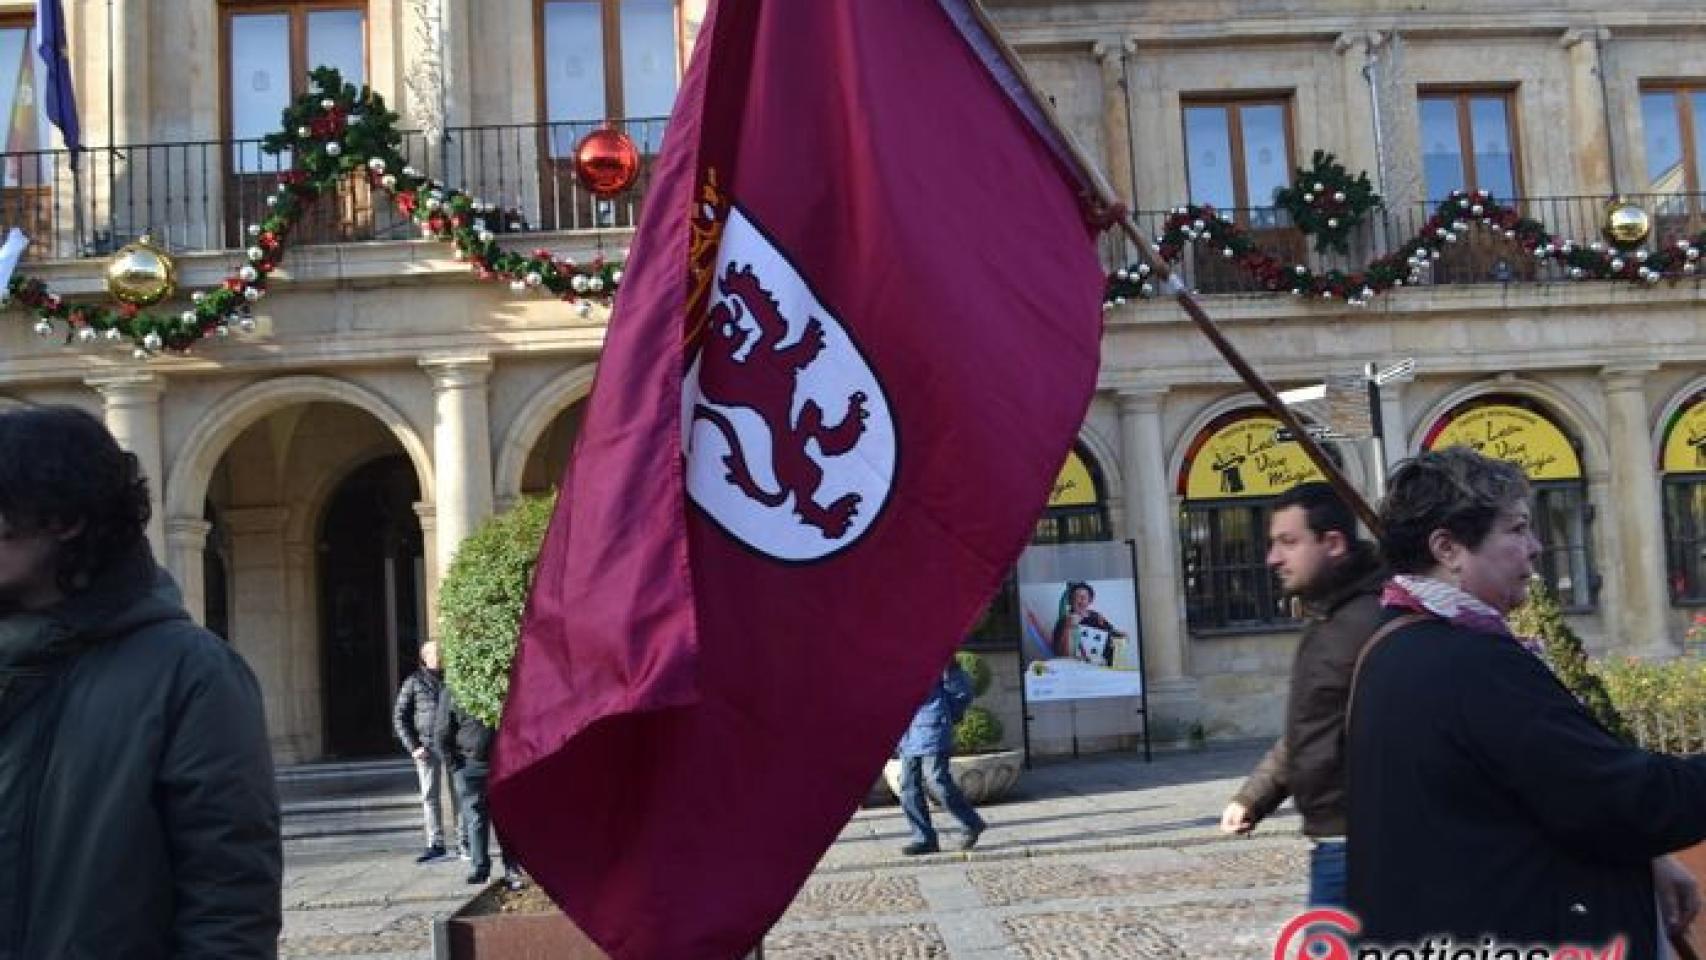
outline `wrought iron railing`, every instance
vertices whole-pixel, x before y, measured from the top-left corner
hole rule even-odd
[[[1261,248],[1286,262],[1302,264],[1316,272],[1335,270],[1353,272],[1397,250],[1421,231],[1438,206],[1433,203],[1377,209],[1347,237],[1347,252],[1315,253],[1311,239],[1290,224],[1283,210],[1270,207],[1220,210],[1221,215],[1246,228]],[[1514,241],[1489,229],[1471,228],[1420,273],[1422,284],[1488,284],[1569,280],[1568,268],[1555,261],[1540,261]],[[1511,203],[1523,216],[1539,221],[1556,238],[1584,244],[1605,240],[1601,235],[1607,197],[1526,197]],[[1652,231],[1639,247],[1650,251],[1706,230],[1706,194],[1652,194],[1627,196],[1649,214]],[[1177,269],[1186,283],[1202,294],[1273,294],[1266,284],[1224,257],[1219,246],[1204,244],[1186,247]],[[1157,238],[1171,211],[1141,211],[1134,217],[1141,228]]]
[[[74,172],[67,150],[0,154],[0,227],[20,226],[32,238],[31,259],[102,256],[145,233],[176,251],[232,249],[247,246],[246,227],[264,216],[266,198],[294,158],[263,153],[259,140],[195,140],[178,142],[89,148]],[[553,232],[627,229],[635,226],[668,119],[646,117],[621,124],[642,153],[640,176],[633,188],[615,199],[597,199],[573,175],[573,146],[604,122],[495,125],[453,128],[434,139],[417,132],[403,133],[402,154],[420,171],[485,200],[520,211],[519,230]],[[415,230],[384,193],[372,189],[361,174],[351,174],[307,214],[292,241],[310,243],[410,238]]]

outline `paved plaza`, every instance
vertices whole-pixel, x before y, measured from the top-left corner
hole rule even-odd
[[[1160,755],[1149,765],[1131,754],[1053,763],[1027,771],[1013,799],[983,809],[991,827],[976,851],[909,859],[898,854],[907,832],[897,805],[861,810],[854,816],[765,944],[765,960],[1073,958],[1175,958],[1239,960],[1271,957],[1277,927],[1298,912],[1305,890],[1307,848],[1289,806],[1250,838],[1226,838],[1217,828],[1219,811],[1264,747],[1246,746]],[[286,841],[284,957],[430,960],[430,921],[454,909],[469,895],[463,862],[413,865],[419,836],[393,831],[300,836]]]

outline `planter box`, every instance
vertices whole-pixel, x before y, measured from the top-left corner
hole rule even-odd
[[[607,956],[560,912],[520,913],[487,912],[501,886],[496,883],[473,898],[447,918],[435,921],[432,932],[433,960],[608,960]]]
[[[1690,871],[1706,891],[1706,842],[1677,852],[1674,856]],[[1706,910],[1692,923],[1688,936],[1690,945],[1702,956],[1706,956]]]
[[[973,806],[999,801],[1015,785],[1023,768],[1025,755],[1023,751],[1010,750],[977,755],[952,757],[950,763],[950,777]],[[884,778],[889,788],[897,798],[900,794],[900,780],[901,766],[899,759],[890,759],[884,769]],[[933,795],[929,800],[934,805],[939,805]]]

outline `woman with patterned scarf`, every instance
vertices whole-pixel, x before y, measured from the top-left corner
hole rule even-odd
[[[1365,649],[1353,682],[1347,727],[1349,779],[1349,904],[1361,922],[1363,943],[1412,947],[1487,949],[1491,957],[1504,947],[1571,945],[1599,952],[1622,940],[1621,957],[1638,960],[1662,957],[1661,925],[1680,930],[1699,909],[1700,895],[1686,871],[1665,855],[1706,838],[1706,757],[1678,758],[1648,753],[1613,738],[1555,678],[1532,644],[1513,636],[1503,617],[1523,600],[1541,547],[1531,527],[1527,480],[1516,466],[1460,447],[1425,453],[1397,468],[1382,506],[1382,551],[1395,575],[1382,598],[1387,620]]]

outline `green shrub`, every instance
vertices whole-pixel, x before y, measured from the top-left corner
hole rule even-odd
[[[1647,749],[1674,754],[1706,753],[1706,662],[1693,657],[1682,657],[1664,662],[1645,662],[1630,657],[1603,662],[1598,668],[1613,701],[1626,719],[1634,739]]]
[[[1003,728],[998,718],[989,710],[974,705],[969,708],[954,729],[954,754],[965,755],[991,752],[999,749],[1003,735]],[[961,651],[955,654],[958,663],[971,679],[975,698],[984,694],[992,683],[992,672],[986,661],[976,653]]]
[[[1624,717],[1624,701],[1614,695],[1591,666],[1581,642],[1568,625],[1555,595],[1539,576],[1531,579],[1529,599],[1509,615],[1508,622],[1517,635],[1541,639],[1546,659],[1558,678],[1611,733],[1633,743],[1632,733]]]
[[[993,679],[992,671],[985,660],[977,654],[967,651],[956,652],[956,659],[960,666],[968,675],[972,683],[974,698],[979,697],[986,693]]]
[[[534,566],[556,497],[528,497],[513,509],[491,518],[460,545],[438,591],[437,616],[446,680],[459,703],[475,718],[495,727],[499,721],[508,689],[510,666],[514,656]]]
[[[965,755],[989,752],[998,748],[1003,735],[1003,729],[998,717],[983,707],[973,706],[968,708],[964,716],[954,729],[954,754]]]

